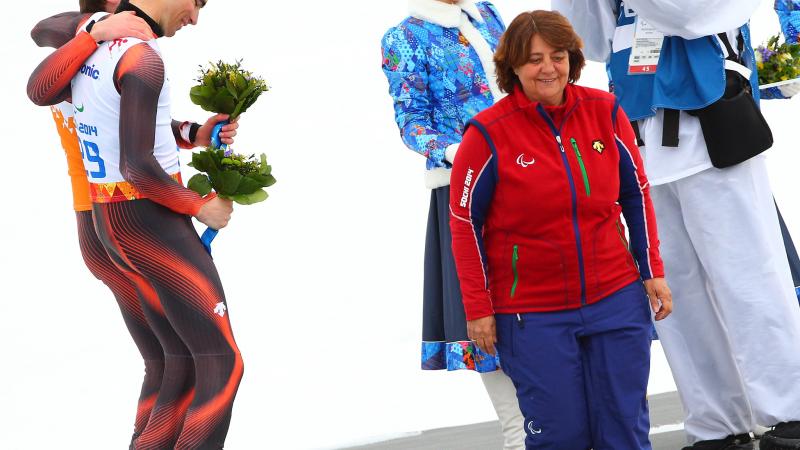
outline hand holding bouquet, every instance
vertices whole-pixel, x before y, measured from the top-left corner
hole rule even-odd
[[[800,92],[800,44],[792,44],[784,43],[778,44],[779,36],[777,35],[770,38],[765,45],[761,45],[755,49],[755,57],[758,71],[761,99],[780,99],[789,98]]]
[[[271,172],[271,166],[267,164],[266,155],[262,153],[258,159],[254,154],[247,156],[237,153],[219,141],[219,131],[226,122],[218,123],[211,135],[211,146],[192,155],[192,162],[188,165],[200,171],[188,181],[188,188],[204,196],[214,190],[219,197],[232,200],[240,204],[248,205],[266,200],[269,196],[263,188],[273,185],[276,181]],[[201,67],[200,74],[197,80],[199,84],[191,88],[190,95],[191,101],[207,111],[230,115],[229,120],[234,120],[242,113],[252,106],[261,94],[269,89],[264,80],[241,68],[241,60],[232,65],[220,61],[205,69]],[[210,254],[210,244],[218,232],[210,228],[202,235],[202,240]]]

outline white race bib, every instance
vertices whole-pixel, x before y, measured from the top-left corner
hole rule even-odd
[[[635,24],[635,29],[633,43],[629,60],[628,75],[647,75],[656,73],[664,38],[664,34],[658,31],[639,16],[637,16]]]

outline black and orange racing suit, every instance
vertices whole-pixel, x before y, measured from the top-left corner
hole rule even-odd
[[[243,373],[243,362],[232,333],[223,289],[212,259],[204,249],[191,223],[191,219],[208,200],[185,188],[165,173],[153,156],[156,110],[164,79],[164,68],[162,58],[146,43],[131,48],[120,60],[114,75],[114,81],[120,96],[120,162],[125,179],[138,193],[136,200],[93,204],[94,224],[101,242],[115,264],[139,290],[140,304],[147,320],[164,350],[164,367],[162,383],[146,427],[134,443],[134,449],[222,449],[228,429],[233,402]],[[29,96],[36,104],[53,104],[70,95],[70,79],[98,46],[86,33],[81,33],[43,61],[32,76],[29,85]],[[156,36],[162,34],[159,26],[138,8],[136,14],[149,22]],[[64,16],[53,21],[74,22],[74,18]],[[123,7],[136,8],[123,2]]]

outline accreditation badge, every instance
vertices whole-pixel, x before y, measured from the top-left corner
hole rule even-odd
[[[638,15],[635,22],[635,32],[629,62],[628,75],[647,75],[656,73],[664,38],[664,34],[657,30]]]

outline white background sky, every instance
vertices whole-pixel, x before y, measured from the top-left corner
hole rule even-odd
[[[381,71],[380,39],[387,28],[407,16],[405,0],[275,1],[211,0],[195,26],[161,43],[172,88],[174,118],[203,121],[208,115],[190,103],[187,95],[198,65],[210,60],[243,58],[246,67],[265,77],[273,87],[243,118],[236,148],[243,152],[267,152],[278,181],[265,204],[237,208],[233,221],[215,241],[215,260],[225,286],[234,329],[246,366],[226,447],[232,450],[333,448],[418,430],[492,420],[495,416],[478,377],[472,373],[423,372],[418,369],[424,233],[429,194],[423,185],[424,160],[402,146],[394,121],[385,78]],[[37,20],[57,12],[77,9],[77,0],[32,0],[5,4],[7,22],[2,32],[0,84],[4,88],[2,118],[6,131],[0,187],[5,196],[0,231],[0,274],[3,323],[0,327],[3,355],[0,370],[0,446],[3,450],[60,448],[90,450],[125,448],[130,435],[142,364],[109,291],[86,271],[78,249],[65,162],[49,111],[29,104],[24,91],[28,75],[49,50],[36,48],[27,35]],[[764,108],[777,142],[769,157],[773,188],[790,226],[800,239],[800,207],[794,199],[798,161],[795,129],[797,100],[767,102]],[[779,31],[771,1],[764,1],[753,21],[754,43]],[[671,377],[656,343],[650,392],[674,390]],[[495,0],[507,23],[522,10],[549,8],[549,1]],[[605,89],[604,67],[593,63],[584,73],[581,84]]]

